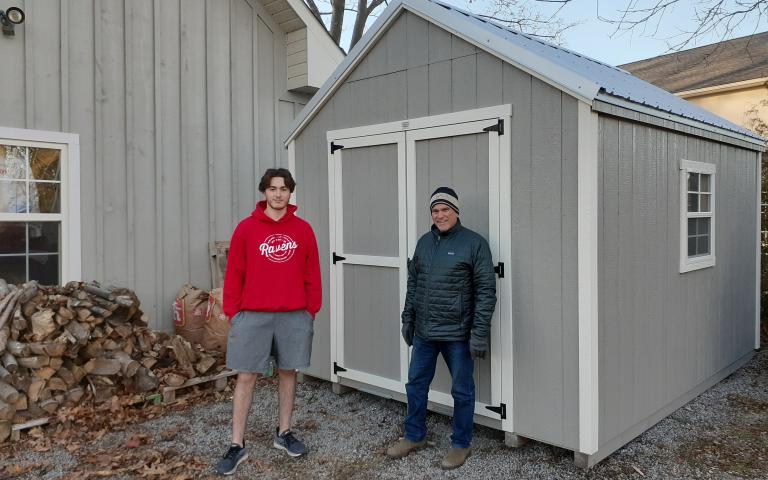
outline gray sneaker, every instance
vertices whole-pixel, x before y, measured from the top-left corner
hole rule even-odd
[[[286,453],[292,457],[298,457],[307,453],[307,448],[304,443],[296,438],[290,430],[289,430],[279,435],[279,429],[276,429],[273,444],[274,447],[286,451]]]
[[[246,460],[248,456],[244,447],[233,443],[222,459],[216,464],[215,469],[216,472],[222,475],[230,475],[234,474],[239,464]]]

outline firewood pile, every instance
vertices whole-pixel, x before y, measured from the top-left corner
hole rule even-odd
[[[13,425],[53,414],[61,407],[91,402],[101,403],[116,395],[145,394],[159,391],[165,387],[179,387],[193,377],[212,374],[222,369],[223,359],[221,353],[204,351],[199,345],[193,346],[180,336],[151,330],[147,326],[147,319],[140,309],[140,301],[131,290],[120,288],[104,288],[94,283],[71,282],[64,286],[42,286],[33,281],[22,285],[8,285],[0,278],[0,443],[8,439]]]

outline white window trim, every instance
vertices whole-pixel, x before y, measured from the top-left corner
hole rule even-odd
[[[61,221],[61,264],[60,281],[62,285],[70,281],[80,281],[82,276],[80,201],[80,159],[79,134],[0,127],[0,142],[26,146],[58,149],[62,150],[60,171],[61,181],[61,214],[26,214],[0,213],[0,221]]]
[[[716,168],[714,164],[693,161],[682,159],[680,165],[680,273],[684,273],[714,266],[716,262],[716,223]],[[688,225],[689,213],[687,209],[687,197],[688,193],[687,176],[689,172],[711,175],[711,186],[710,215],[696,215],[695,217],[711,218],[710,229],[710,255],[694,257],[688,257]]]

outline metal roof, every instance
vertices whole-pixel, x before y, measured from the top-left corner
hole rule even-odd
[[[616,98],[625,109],[633,104],[643,107],[692,120],[701,128],[714,127],[717,133],[734,136],[739,139],[759,143],[763,141],[758,135],[726,120],[632,75],[626,71],[590,58],[586,56],[510,29],[456,7],[434,0],[396,0],[386,9],[307,105],[292,125],[286,143],[296,136],[363,57],[375,41],[404,8],[438,25],[496,56],[590,104],[596,99],[610,103]]]

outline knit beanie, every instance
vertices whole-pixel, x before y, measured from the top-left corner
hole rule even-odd
[[[458,196],[452,188],[448,187],[438,187],[432,194],[430,202],[430,210],[437,204],[445,204],[454,210],[459,215],[459,205]]]

